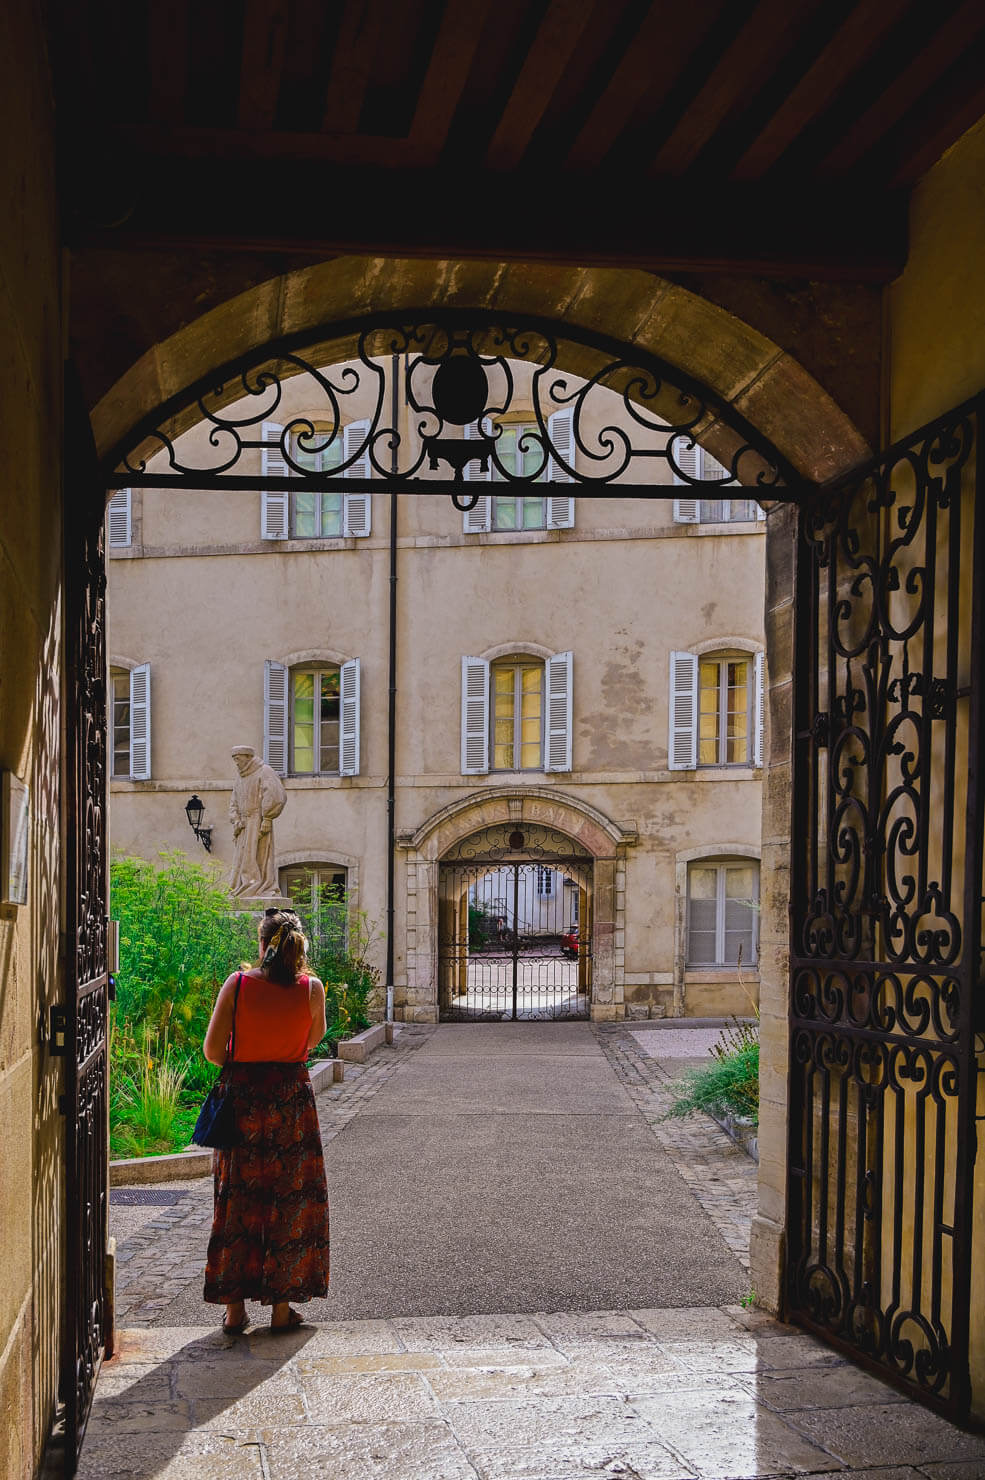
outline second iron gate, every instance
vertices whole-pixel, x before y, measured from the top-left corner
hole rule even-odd
[[[439,948],[438,971],[440,1016],[443,1021],[477,1021],[588,1018],[591,988],[591,865],[584,860],[552,857],[547,863],[491,860],[441,866],[439,881]]]

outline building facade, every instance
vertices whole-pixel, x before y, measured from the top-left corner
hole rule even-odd
[[[750,1012],[756,1004],[763,700],[764,519],[747,497],[592,497],[480,492],[474,509],[460,512],[438,482],[428,494],[120,490],[108,508],[110,690],[113,697],[111,807],[112,850],[151,858],[175,847],[199,852],[184,813],[192,793],[204,800],[215,862],[226,868],[232,856],[230,747],[251,743],[284,778],[289,802],[274,826],[280,885],[286,895],[307,875],[345,897],[375,925],[377,965],[398,1019],[425,1021],[460,1015],[700,1016]],[[300,376],[254,457],[258,473],[283,471],[282,449],[317,468],[319,426]],[[506,487],[502,473],[536,471],[536,426],[515,418],[498,430],[497,465],[469,464],[470,486]],[[325,472],[349,452],[364,428],[357,404]],[[386,978],[387,861],[393,847],[392,982]],[[392,779],[388,723],[391,662],[396,690]],[[315,428],[308,437],[289,428],[303,417]],[[559,412],[551,442],[566,446]],[[688,447],[689,471],[705,455]]]

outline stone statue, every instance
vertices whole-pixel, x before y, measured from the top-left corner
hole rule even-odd
[[[262,897],[279,896],[273,836],[273,820],[281,814],[288,796],[278,774],[259,757],[252,746],[236,746],[230,751],[240,775],[234,785],[229,813],[234,835],[234,855],[229,888],[234,896]]]

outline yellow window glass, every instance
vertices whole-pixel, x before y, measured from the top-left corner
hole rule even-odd
[[[716,765],[719,760],[719,749],[720,671],[718,661],[702,661],[699,665],[699,727],[698,764]]]
[[[515,677],[513,668],[493,668],[493,679],[494,769],[515,770],[514,750],[515,707],[514,703]]]
[[[541,711],[542,669],[540,665],[531,665],[520,668],[521,698],[521,769],[537,769],[540,765],[542,732]]]
[[[314,673],[294,672],[293,678],[292,743],[292,759],[291,770],[298,773],[310,773],[314,771],[314,719],[315,677]]]
[[[726,762],[740,764],[748,761],[749,664],[745,661],[730,661],[725,665],[727,676],[727,699]]]

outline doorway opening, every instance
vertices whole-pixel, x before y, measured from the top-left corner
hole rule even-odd
[[[573,840],[542,827],[488,828],[459,845],[438,867],[438,1000],[440,1021],[567,1020],[589,1018],[592,983],[592,908],[594,861],[578,851]]]

